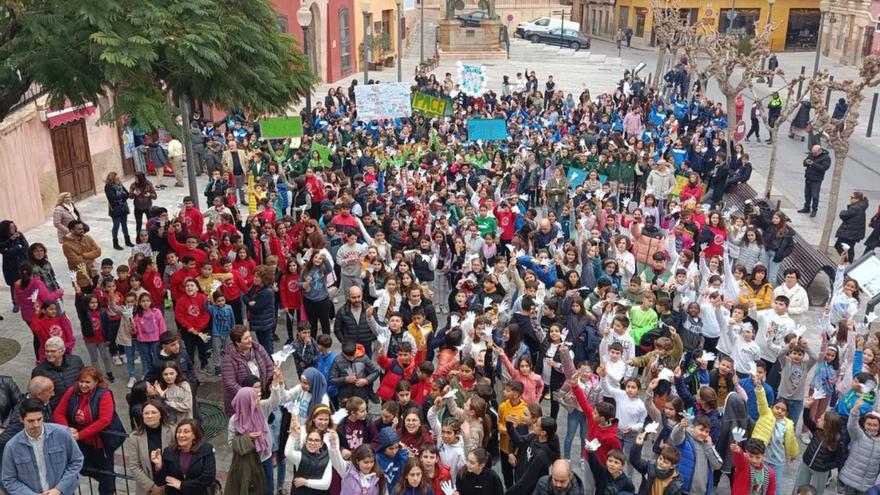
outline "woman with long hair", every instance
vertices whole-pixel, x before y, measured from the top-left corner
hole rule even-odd
[[[391,495],[434,495],[434,491],[428,482],[421,464],[418,458],[409,458],[404,465],[399,482],[396,487],[392,490]]]
[[[386,489],[386,477],[377,464],[373,448],[368,444],[361,445],[353,450],[348,461],[344,459],[340,450],[339,437],[335,431],[328,432],[330,458],[333,466],[337,473],[342,477],[341,494],[380,495],[384,494]]]
[[[163,489],[155,483],[155,471],[150,459],[150,453],[158,449],[162,449],[170,445],[174,438],[174,426],[163,403],[158,400],[148,400],[142,407],[141,414],[143,420],[136,427],[126,441],[127,463],[128,472],[133,478],[136,484],[135,489],[137,495],[160,495]],[[147,383],[142,380],[141,384]]]
[[[57,290],[61,287],[53,268],[49,260],[46,247],[41,243],[35,243],[30,245],[27,251],[28,255],[28,260],[31,264],[33,268],[33,275],[40,278],[44,283],[49,291],[53,291]]]
[[[10,220],[0,221],[0,254],[3,258],[2,265],[4,280],[11,290],[15,285],[17,280],[19,280],[19,271],[21,266],[27,259],[27,250],[29,245],[24,235],[18,228],[16,224]],[[12,289],[10,293],[13,305],[13,312],[18,312],[20,308],[16,301]]]
[[[812,435],[811,439],[803,454],[801,462],[796,473],[794,486],[810,485],[816,488],[817,495],[822,495],[827,480],[831,470],[840,466],[840,460],[846,456],[846,447],[841,437],[842,428],[841,417],[832,410],[825,411],[817,421],[813,421],[810,410],[815,399],[811,395],[805,399],[803,418],[804,425]]]
[[[170,411],[176,423],[183,419],[193,418],[193,403],[194,399],[190,385],[185,379],[181,372],[179,367],[174,360],[164,360],[160,367],[160,378],[154,385],[155,389],[160,397],[164,400]]]
[[[126,246],[130,247],[134,247],[129,234],[127,224],[127,218],[130,212],[127,202],[129,198],[130,194],[122,183],[121,177],[115,172],[110,172],[106,177],[104,190],[108,203],[108,214],[112,220],[112,236],[114,249],[119,250],[123,250],[118,241],[118,234],[121,227],[124,237]]]
[[[780,264],[792,253],[794,246],[794,232],[788,225],[789,219],[782,211],[773,212],[771,219],[771,224],[764,229],[765,264],[767,267],[767,281],[772,284],[776,283],[778,273]]]
[[[191,419],[185,419],[176,426],[174,439],[168,447],[151,451],[150,458],[156,474],[154,478],[164,490],[164,495],[210,495],[216,478],[216,462],[213,445],[204,441],[204,435],[198,421]]]
[[[61,192],[58,196],[55,208],[53,211],[53,224],[56,230],[59,244],[63,242],[63,238],[69,233],[68,224],[74,220],[81,220],[80,213],[75,206],[73,200],[73,196],[68,192]]]
[[[66,391],[53,411],[53,421],[57,424],[68,427],[83,454],[84,462],[81,474],[97,480],[100,495],[111,494],[116,492],[113,454],[103,443],[101,433],[110,428],[115,410],[115,403],[109,385],[102,374],[95,367],[85,367],[79,373],[76,384]]]
[[[126,400],[129,406],[129,416],[132,429],[138,429],[142,424],[142,414],[144,406],[151,400],[160,398],[154,385],[146,380],[141,380],[135,382],[129,392],[126,396]],[[167,407],[165,411],[167,415]]]
[[[760,310],[766,309],[770,308],[773,298],[773,288],[770,282],[767,278],[768,269],[762,265],[756,265],[753,269],[748,279],[743,279],[740,284],[739,303],[746,306],[753,304]]]
[[[502,495],[505,493],[502,481],[498,474],[491,469],[490,457],[486,449],[481,448],[477,448],[468,453],[466,458],[465,469],[460,470],[455,483],[456,489],[459,495]]]
[[[303,271],[299,279],[299,284],[303,291],[304,304],[308,309],[307,313],[310,327],[316,330],[320,320],[322,333],[327,335],[331,333],[330,318],[333,308],[329,292],[328,277],[333,271],[332,264],[326,259],[324,249],[318,250],[313,249],[311,255],[305,259]]]
[[[294,476],[290,493],[294,495],[329,495],[333,476],[333,468],[330,462],[329,449],[325,446],[324,437],[319,431],[312,431],[306,435],[304,448],[295,448],[293,442],[289,442],[285,449],[285,457],[294,467]]]
[[[16,307],[20,309],[22,319],[30,328],[37,314],[36,307],[41,307],[45,303],[58,301],[63,295],[64,291],[60,288],[54,291],[49,291],[43,281],[35,276],[33,265],[26,262],[20,266],[18,279],[13,284],[12,294]],[[35,355],[39,360],[41,343],[34,332],[33,341]]]
[[[145,173],[135,173],[135,180],[131,185],[129,190],[130,196],[133,201],[136,226],[136,232],[141,232],[144,217],[149,217],[149,211],[153,204],[153,200],[157,198],[157,193],[153,184],[147,180]]]
[[[409,408],[404,414],[398,429],[398,435],[401,443],[408,451],[411,458],[418,458],[424,446],[433,444],[435,441],[431,432],[423,423],[421,410],[417,408]]]

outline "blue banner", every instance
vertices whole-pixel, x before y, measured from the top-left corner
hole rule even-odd
[[[469,119],[467,123],[468,141],[475,141],[482,140],[485,141],[497,141],[506,139],[508,136],[507,124],[505,119]]]
[[[580,185],[584,183],[588,175],[589,172],[572,167],[568,170],[567,178],[569,185],[569,189],[573,190]]]

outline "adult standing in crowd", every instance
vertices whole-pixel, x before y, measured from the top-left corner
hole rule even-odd
[[[249,375],[253,375],[259,378],[263,390],[268,391],[271,384],[275,366],[270,356],[262,346],[254,340],[252,332],[245,325],[235,325],[230,332],[229,338],[230,342],[226,345],[221,366],[224,400],[224,408],[227,415],[234,413],[232,406],[232,400],[240,388],[243,380]]]
[[[20,419],[25,428],[10,440],[3,453],[2,475],[0,473],[0,481],[5,492],[11,495],[29,494],[52,495],[74,495],[79,487],[79,475],[84,463],[84,456],[73,436],[64,426],[44,422],[43,405],[38,399],[26,399],[19,408]]]
[[[831,166],[831,159],[828,151],[822,148],[818,143],[812,146],[809,156],[803,160],[805,181],[804,204],[803,208],[797,211],[800,213],[809,213],[811,218],[816,216],[821,192],[821,184],[824,179],[825,174]]]
[[[363,302],[363,293],[361,288],[355,286],[348,289],[348,299],[337,312],[334,327],[334,335],[339,342],[354,342],[363,346],[367,355],[372,355],[372,345],[376,340],[376,336],[371,329],[368,323],[367,310]]]
[[[155,474],[154,467],[150,459],[151,452],[163,449],[171,445],[174,438],[174,426],[170,419],[167,409],[161,401],[153,399],[147,402],[142,409],[142,422],[131,434],[126,441],[127,463],[128,473],[133,477],[136,484],[135,490],[137,495],[161,495],[163,488],[154,481]]]
[[[24,425],[20,413],[20,407],[26,399],[38,399],[43,406],[43,410],[44,422],[52,422],[52,416],[49,407],[49,403],[51,399],[55,394],[54,384],[47,377],[39,376],[30,379],[28,386],[28,394],[15,404],[0,434],[0,461],[2,461],[3,453],[6,446],[15,435],[24,429]]]
[[[10,288],[10,295],[12,299],[13,307],[13,312],[18,312],[20,308],[15,301],[13,288],[16,282],[19,278],[19,271],[21,264],[27,260],[27,256],[28,242],[23,233],[21,233],[15,223],[10,220],[3,220],[0,224],[0,253],[3,257],[2,267],[4,279],[6,283]]]
[[[211,495],[216,475],[216,460],[213,446],[204,440],[204,434],[199,422],[193,419],[187,419],[180,422],[176,427],[174,439],[168,447],[151,451],[150,458],[154,471],[154,481],[162,488],[165,495]]]
[[[113,450],[109,443],[107,434],[125,434],[111,429],[115,411],[115,402],[108,383],[95,367],[86,367],[79,373],[76,385],[68,389],[62,396],[53,412],[54,423],[68,427],[84,456],[83,474],[98,481],[98,490],[101,495],[116,493]]]
[[[24,398],[24,394],[15,382],[12,377],[4,375],[0,377],[0,425],[5,425],[16,413],[14,410],[18,405],[20,401]]]
[[[174,187],[184,187],[182,173],[182,163],[184,156],[184,151],[182,142],[175,136],[169,134],[166,137],[168,148],[168,154],[175,180]]]
[[[276,296],[273,287],[275,283],[275,273],[271,268],[265,265],[260,265],[254,271],[254,286],[243,296],[243,300],[246,305],[247,309],[249,327],[267,354],[273,353],[273,340],[277,326],[277,310],[275,300]]]
[[[81,216],[74,203],[72,194],[68,192],[61,192],[57,199],[56,205],[53,211],[53,224],[56,230],[59,244],[63,243],[64,237],[69,233],[68,224],[74,220],[81,220]]]
[[[153,204],[153,200],[157,199],[157,193],[153,184],[147,180],[146,175],[142,173],[135,173],[135,180],[129,189],[131,198],[133,201],[136,226],[135,230],[138,235],[141,232],[144,218],[149,218],[149,211]]]
[[[31,373],[32,378],[37,377],[45,377],[53,381],[55,394],[50,403],[51,409],[54,411],[63,394],[77,382],[79,375],[85,366],[81,358],[74,354],[67,354],[64,341],[59,337],[52,337],[44,343],[45,359],[37,364]]]
[[[239,149],[237,141],[233,140],[227,143],[228,149],[223,152],[222,160],[224,165],[224,174],[233,174],[233,188],[238,194],[241,204],[246,205],[248,204],[245,192],[245,187],[247,184],[248,163],[245,151]]]
[[[91,292],[92,284],[92,279],[97,273],[94,262],[102,255],[102,249],[92,237],[86,233],[86,226],[81,220],[73,220],[68,225],[69,232],[62,242],[62,250],[68,264],[68,270],[77,272],[77,285],[87,292]]]
[[[127,221],[130,210],[128,205],[129,193],[122,183],[121,177],[115,172],[110,172],[107,176],[105,183],[104,191],[108,201],[108,214],[113,222],[112,229],[113,245],[115,250],[123,250],[124,248],[119,244],[118,235],[120,227],[124,236],[126,246],[130,247],[134,246],[129,235]]]
[[[848,206],[838,214],[842,222],[837,230],[835,248],[838,254],[848,251],[848,260],[855,261],[855,246],[865,238],[866,222],[867,217],[868,201],[862,192],[858,191],[854,191],[850,197]]]

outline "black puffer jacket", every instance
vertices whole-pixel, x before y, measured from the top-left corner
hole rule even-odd
[[[353,341],[366,346],[370,345],[376,340],[376,336],[370,328],[368,324],[366,306],[362,304],[360,314],[357,320],[352,312],[351,303],[347,302],[337,311],[336,319],[334,323],[334,334],[339,342]]]
[[[836,237],[840,239],[857,242],[862,240],[865,236],[867,216],[868,202],[867,197],[851,204],[844,210],[840,212],[839,216],[843,223],[839,227],[836,233]]]
[[[805,425],[812,434],[812,438],[809,444],[804,451],[802,459],[806,466],[815,471],[822,472],[826,472],[843,466],[845,459],[845,448],[838,434],[838,441],[835,449],[829,449],[827,444],[822,441],[823,437],[822,430],[819,430],[810,415],[809,408],[805,408],[803,416],[804,427]]]
[[[4,375],[0,377],[0,426],[5,425],[10,417],[18,414],[18,411],[15,411],[16,407],[24,396],[18,386],[12,378]]]
[[[780,238],[775,235],[773,225],[764,232],[763,238],[766,251],[776,251],[773,261],[776,263],[782,262],[786,257],[790,255],[794,247],[793,237],[794,239],[794,231],[788,226],[785,227],[785,232]],[[770,281],[774,283],[775,281]]]
[[[805,171],[805,179],[809,181],[822,181],[826,172],[830,168],[831,164],[830,156],[827,150],[822,149],[821,153],[816,156],[811,153],[804,161]],[[807,160],[811,160],[811,163],[807,163]]]
[[[71,354],[66,354],[62,359],[61,367],[56,367],[46,360],[41,361],[32,371],[32,378],[38,376],[44,376],[50,379],[54,383],[55,394],[50,401],[50,407],[53,411],[57,404],[68,388],[76,383],[79,374],[84,367],[84,363],[79,356]]]

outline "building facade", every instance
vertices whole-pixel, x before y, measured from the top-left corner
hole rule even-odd
[[[860,63],[864,57],[878,51],[879,36],[875,35],[877,23],[871,20],[877,20],[880,15],[880,2],[868,0],[839,0],[831,2],[827,0],[822,4],[823,9],[827,9],[822,24],[822,37],[821,50],[824,55],[843,64],[856,65]]]
[[[777,26],[771,38],[771,48],[775,51],[814,50],[818,39],[820,19],[819,0],[776,0],[772,3],[767,0],[681,0],[679,4],[682,21],[692,24],[701,23],[708,29],[716,29],[722,32],[731,32],[745,36],[754,35],[755,23],[762,26],[769,21]],[[595,36],[614,38],[618,30],[633,29],[633,43],[652,46],[655,42],[653,30],[653,18],[650,0],[574,0],[573,11],[574,18],[580,22],[582,31]]]

